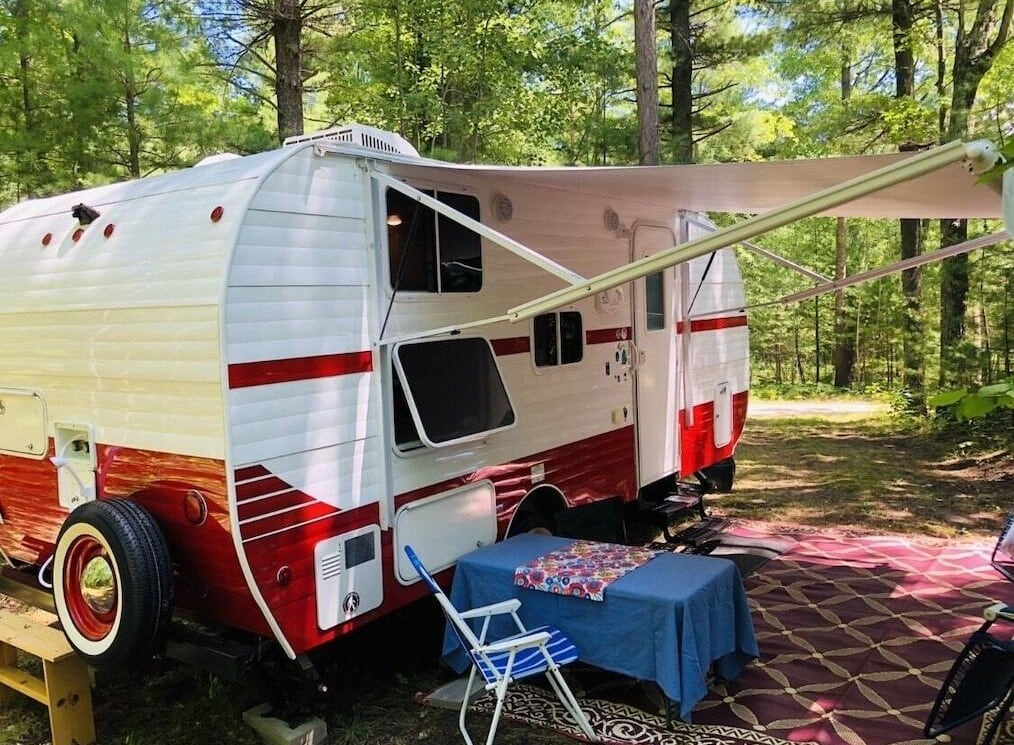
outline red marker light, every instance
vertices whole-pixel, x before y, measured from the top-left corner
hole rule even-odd
[[[113,233],[115,229],[115,225],[111,223],[106,225],[104,229],[103,234],[106,239],[110,238]]]
[[[216,223],[220,221],[224,214],[224,210],[222,206],[216,206],[212,211],[210,215],[211,221]]]

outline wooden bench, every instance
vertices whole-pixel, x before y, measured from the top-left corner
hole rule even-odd
[[[61,631],[0,608],[0,703],[11,701],[16,692],[26,695],[48,707],[53,745],[94,745],[95,733],[89,675],[85,664],[72,649]],[[18,667],[18,650],[41,660],[43,670],[42,679]]]

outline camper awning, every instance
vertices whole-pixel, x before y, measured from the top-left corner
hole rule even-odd
[[[432,178],[435,171],[450,174],[460,172],[497,179],[503,188],[533,186],[549,189],[639,202],[695,211],[759,214],[892,164],[897,164],[918,154],[898,154],[757,162],[664,166],[530,168],[453,164],[430,160],[406,159],[384,156],[394,164],[392,171],[402,178]],[[965,164],[953,163],[928,174],[817,213],[826,216],[885,218],[1001,218],[999,183],[981,186]]]

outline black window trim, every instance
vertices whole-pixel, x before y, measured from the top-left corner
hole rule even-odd
[[[394,374],[398,376],[412,419],[421,442],[427,448],[440,449],[460,444],[484,440],[491,435],[512,429],[517,425],[518,415],[505,378],[490,340],[484,336],[444,336],[411,340],[395,344],[391,351],[391,358]],[[398,352],[401,347],[449,339],[481,339],[487,345],[492,363],[502,383],[507,402],[514,415],[513,421],[507,425],[442,442],[435,442],[430,439],[423,426],[411,387],[408,383]],[[399,452],[414,452],[418,450],[413,441],[394,445]]]
[[[530,327],[530,355],[531,365],[537,374],[543,374],[548,372],[572,367],[580,364],[586,359],[587,345],[584,314],[580,310],[573,308],[563,308],[542,313],[532,317]],[[557,316],[556,332],[557,361],[553,364],[537,365],[536,334],[536,318],[547,315],[553,315]],[[561,316],[565,313],[576,313],[581,321],[581,358],[568,362],[562,362],[563,352],[562,339],[563,327]]]
[[[473,296],[483,292],[486,285],[486,270],[484,266],[480,269],[481,277],[479,289],[468,291],[444,291],[441,273],[440,218],[445,216],[428,207],[412,197],[387,185],[383,190],[382,216],[386,222],[388,203],[388,193],[393,192],[414,202],[417,206],[430,210],[433,220],[434,242],[434,258],[436,262],[435,278],[437,289],[433,290],[409,289],[397,289],[397,295],[413,298],[426,298],[450,296]],[[481,222],[483,214],[482,201],[476,191],[463,187],[444,187],[431,184],[423,185],[409,184],[415,188],[438,200],[440,194],[450,194],[474,198],[477,205],[477,217],[473,218]],[[385,291],[392,294],[395,290],[394,285],[395,277],[391,267],[390,246],[385,222],[381,226],[384,238],[384,257]],[[455,220],[457,224],[473,233],[479,241],[480,261],[485,257],[485,241],[482,235]]]

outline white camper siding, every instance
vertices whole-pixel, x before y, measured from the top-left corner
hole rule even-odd
[[[498,355],[497,360],[511,398],[519,426],[481,441],[436,449],[421,448],[392,459],[393,492],[399,494],[474,471],[479,465],[517,462],[519,458],[633,425],[633,402],[630,378],[619,381],[606,373],[607,362],[615,374],[617,343],[585,344],[583,358],[579,363],[535,369],[531,352]],[[464,191],[478,197],[482,222],[579,273],[588,277],[627,262],[629,254],[628,237],[606,229],[602,218],[608,203],[547,189],[502,185],[488,179],[469,181],[464,175],[460,182],[443,184],[430,181],[425,185],[444,191]],[[479,293],[398,293],[385,336],[391,336],[450,325],[471,319],[501,315],[505,309],[563,286],[563,281],[489,241],[482,240],[483,284]],[[596,330],[629,328],[631,320],[628,306],[602,312],[591,299],[558,310],[580,310],[585,335]],[[475,330],[492,340],[533,336],[531,319],[516,324],[500,323]],[[499,222],[490,211],[494,195],[504,193],[513,201],[513,217],[507,222]],[[613,421],[613,414],[627,407],[628,419]]]
[[[4,270],[0,285],[0,342],[6,351],[0,364],[2,385],[39,389],[47,402],[50,421],[69,421],[93,424],[98,443],[212,458],[224,458],[218,305],[223,279],[223,269],[239,214],[255,183],[253,179],[189,189],[159,190],[171,182],[185,181],[183,176],[124,184],[14,208],[11,212],[41,217],[0,224]],[[79,201],[97,205],[101,214],[74,242],[72,236],[78,222],[70,217],[70,205]],[[216,224],[209,217],[215,206],[223,206],[224,218]],[[99,202],[100,196],[119,195],[121,201]],[[45,233],[53,234],[49,245],[41,244]]]
[[[749,337],[747,325],[708,330],[693,331],[691,335],[689,367],[687,378],[691,404],[700,404],[714,399],[716,386],[721,383],[728,383],[733,393],[747,391],[749,387]],[[709,269],[707,256],[697,258],[690,263],[690,298],[696,296],[691,313],[691,319],[703,321],[735,319],[746,315],[738,310],[745,304],[745,293],[743,284],[733,248],[717,251]]]
[[[312,149],[302,149],[269,176],[251,203],[232,258],[224,312],[226,360],[230,366],[281,361],[310,366],[313,358],[370,352],[371,310],[375,302],[369,289],[372,254],[368,252],[364,174],[350,158],[314,155]],[[379,408],[369,370],[319,377],[297,373],[298,379],[233,387],[228,394],[231,460],[234,469],[258,463],[295,488],[342,510],[378,499],[381,474]]]

